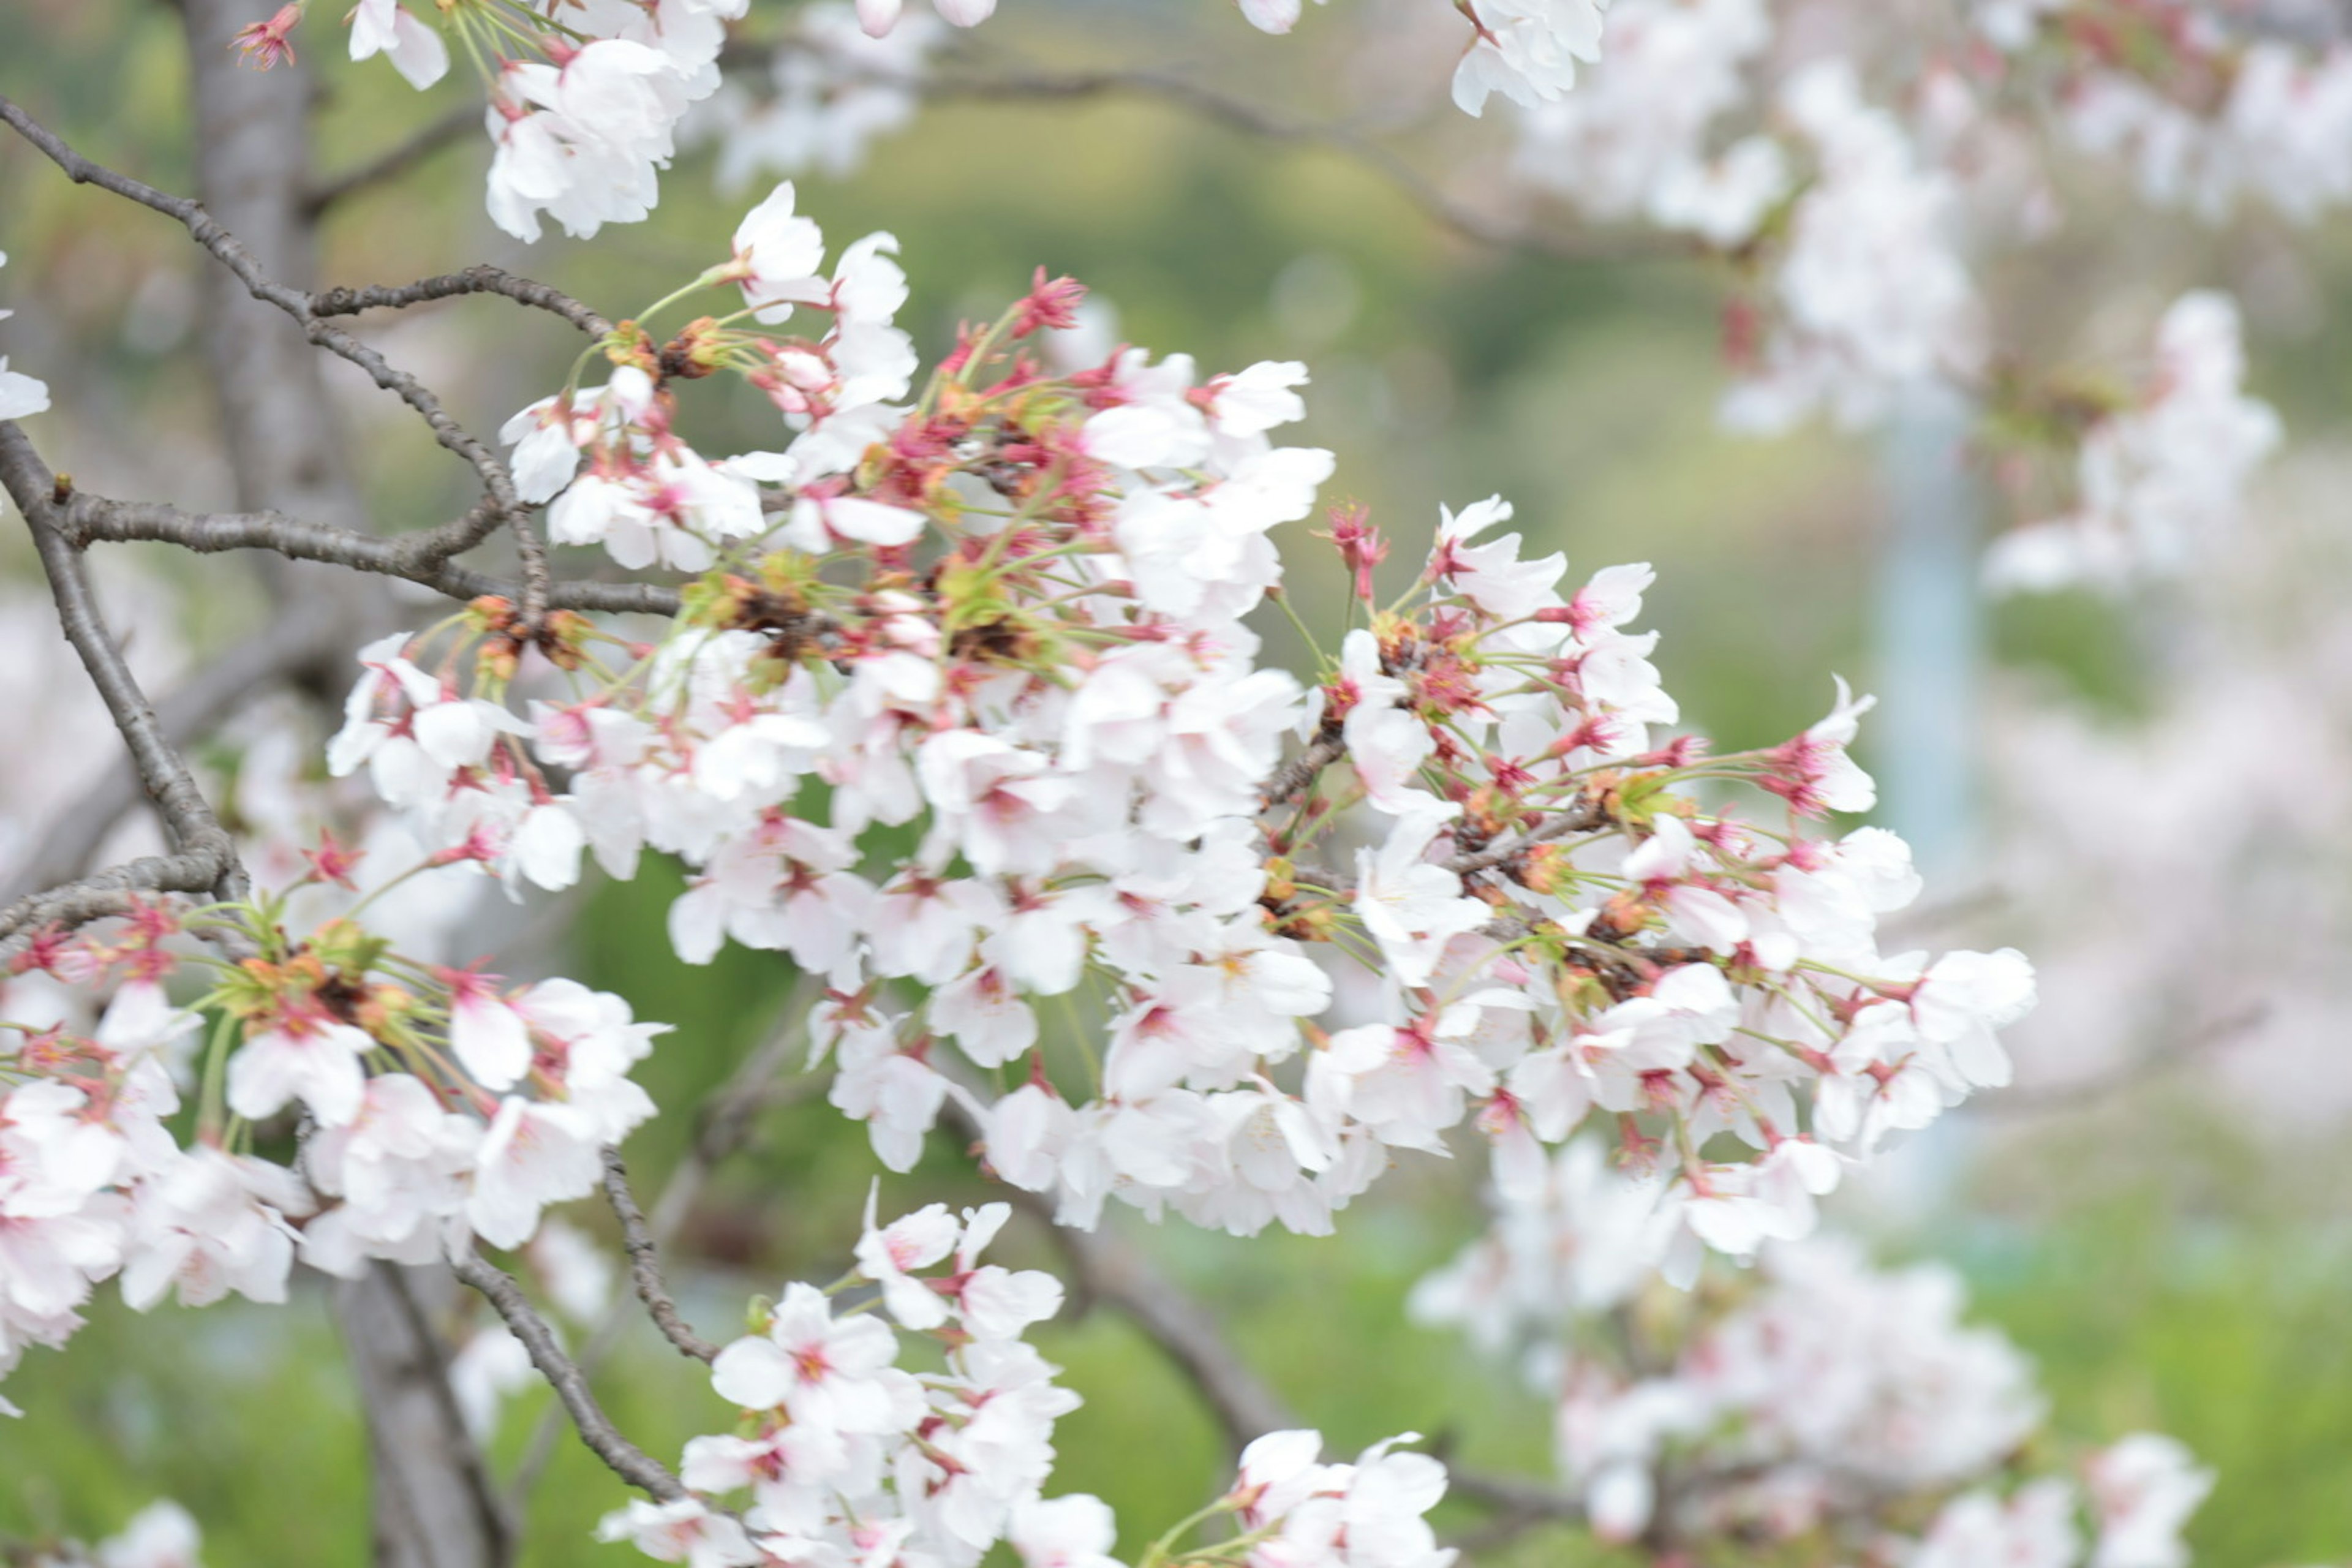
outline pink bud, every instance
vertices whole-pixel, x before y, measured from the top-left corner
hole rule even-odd
[[[861,27],[868,36],[878,38],[887,36],[898,23],[902,8],[902,0],[856,0],[856,11]]]

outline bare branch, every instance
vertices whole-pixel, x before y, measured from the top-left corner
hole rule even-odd
[[[437,529],[392,539],[269,511],[247,513],[194,513],[163,503],[124,501],[79,493],[68,504],[64,528],[74,542],[143,541],[167,542],[201,553],[253,549],[410,580],[461,601],[489,595],[516,599],[522,591],[516,583],[450,564],[448,557],[470,547],[493,530],[496,512],[488,503]],[[677,589],[653,584],[575,581],[549,585],[544,602],[551,608],[675,615],[681,605]]]
[[[458,1279],[484,1295],[526,1349],[534,1365],[551,1385],[584,1444],[616,1475],[661,1501],[683,1498],[687,1491],[676,1476],[623,1436],[600,1408],[581,1369],[562,1352],[547,1322],[532,1306],[512,1278],[470,1251],[453,1264]]]
[[[1158,1270],[1140,1250],[1106,1231],[1084,1231],[1053,1223],[1050,1204],[1039,1195],[1022,1194],[1016,1201],[1051,1226],[1055,1241],[1071,1264],[1081,1289],[1091,1298],[1110,1303],[1161,1348],[1197,1388],[1234,1454],[1258,1435],[1297,1426],[1296,1416],[1226,1342],[1212,1313]]]
[[[943,100],[1071,100],[1125,95],[1155,98],[1242,132],[1271,141],[1321,147],[1344,156],[1383,180],[1435,223],[1479,245],[1571,263],[1598,263],[1697,253],[1692,246],[1643,236],[1596,237],[1549,232],[1500,220],[1460,201],[1388,147],[1346,127],[1290,120],[1266,112],[1257,103],[1179,76],[1144,68],[1063,72],[1023,70],[906,79],[897,83],[911,92]]]
[[[158,720],[102,621],[79,552],[61,526],[58,482],[14,422],[0,421],[0,481],[25,517],[49,582],[63,631],[84,665],[129,749],[146,790],[156,802],[176,850],[170,856],[146,858],[91,879],[21,900],[0,916],[0,936],[55,921],[69,924],[123,911],[135,889],[185,892],[211,890],[224,899],[242,899],[250,888],[236,849]]]
[[[2000,1121],[2081,1109],[2109,1100],[2115,1094],[2240,1039],[2260,1026],[2271,1015],[2271,1005],[2259,1001],[2221,1018],[2206,1020],[2158,1042],[2154,1048],[2112,1067],[2055,1083],[2007,1089],[1971,1100],[1967,1110],[1977,1119]]]
[[[328,289],[312,295],[311,312],[320,317],[348,315],[376,309],[403,309],[424,303],[468,295],[499,295],[526,306],[552,312],[591,337],[602,338],[614,331],[613,323],[580,301],[549,285],[483,263],[457,272],[424,279],[406,285]]]
[[[156,703],[157,721],[169,743],[183,748],[209,731],[234,710],[280,682],[350,653],[352,632],[343,608],[320,596],[304,596],[274,616],[266,628],[212,659]],[[61,810],[29,834],[31,855],[11,879],[7,898],[20,897],[84,873],[113,826],[145,797],[133,763],[126,754],[110,758],[104,773],[88,782]]]
[[[778,1026],[738,1067],[729,1079],[702,1103],[692,1144],[667,1179],[646,1223],[646,1237],[656,1247],[667,1246],[676,1237],[712,1170],[748,1142],[757,1111],[782,1100],[803,1096],[820,1088],[825,1079],[812,1074],[787,1081],[779,1094],[776,1078],[782,1066],[804,1043],[803,1026],[810,986],[805,981],[784,1002]],[[534,1431],[517,1467],[508,1494],[510,1506],[520,1509],[537,1483],[551,1456],[560,1417],[551,1409]],[[583,1373],[592,1373],[614,1350],[630,1315],[616,1300],[591,1334],[577,1360]]]
[[[445,410],[437,396],[416,377],[396,368],[372,346],[320,318],[311,294],[272,279],[250,250],[194,200],[169,194],[88,160],[5,98],[0,96],[0,118],[43,152],[77,183],[94,184],[177,220],[258,299],[286,312],[314,344],[359,367],[381,388],[401,397],[426,425],[438,444],[471,466],[488,493],[488,531],[509,520],[520,521],[526,510],[505,463]],[[547,573],[535,539],[518,533],[526,568],[520,608],[526,625],[535,625],[547,606]]]
[[[697,1335],[684,1321],[662,1277],[657,1258],[657,1245],[628,1184],[625,1165],[618,1149],[608,1145],[602,1150],[603,1183],[609,1202],[622,1226],[635,1289],[657,1328],[682,1354],[707,1363],[716,1359],[718,1348]]]
[[[303,216],[314,221],[338,203],[399,176],[482,123],[483,106],[477,102],[458,105],[377,157],[320,182],[304,195]]]

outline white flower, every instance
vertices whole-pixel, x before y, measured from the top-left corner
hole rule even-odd
[[[383,52],[412,86],[421,91],[433,86],[448,70],[448,51],[437,30],[423,23],[394,0],[360,0],[351,17],[350,58],[356,62]]]
[[[373,1038],[361,1029],[331,1019],[290,1016],[247,1039],[228,1060],[226,1098],[232,1111],[251,1121],[269,1117],[298,1098],[322,1122],[331,1127],[351,1121],[359,1110],[364,1083],[360,1058],[376,1047]]]
[[[765,324],[780,323],[791,316],[793,304],[823,302],[828,296],[827,285],[818,274],[824,253],[823,234],[813,219],[794,214],[796,197],[793,184],[782,181],[740,222],[733,237],[734,261],[719,272],[740,283],[746,304],[754,308],[755,318]]]
[[[645,1499],[634,1500],[623,1510],[604,1517],[597,1526],[597,1538],[603,1542],[630,1541],[639,1551],[656,1561],[687,1563],[690,1568],[740,1568],[764,1561],[764,1554],[753,1547],[740,1522],[710,1510],[702,1501],[689,1497],[659,1503]]]
[[[887,1324],[868,1315],[835,1321],[824,1296],[811,1285],[789,1284],[764,1335],[742,1338],[723,1348],[711,1364],[712,1385],[721,1397],[748,1409],[787,1408],[795,1421],[840,1433],[878,1433],[891,1429],[893,1396],[875,1375],[896,1362],[897,1339]]]
[[[1120,1568],[1109,1553],[1116,1541],[1116,1521],[1109,1507],[1098,1499],[1086,1494],[1072,1494],[1050,1500],[1029,1498],[1014,1504],[1005,1533],[1026,1568]]]
[[[1397,818],[1381,847],[1359,851],[1359,885],[1354,907],[1390,963],[1399,982],[1409,987],[1425,986],[1445,948],[1454,938],[1475,930],[1493,917],[1491,907],[1464,893],[1461,876],[1425,859],[1429,847],[1457,809],[1424,799],[1425,804]]]

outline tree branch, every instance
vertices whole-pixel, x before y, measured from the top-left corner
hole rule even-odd
[[[893,85],[937,99],[986,101],[1082,100],[1128,94],[1161,100],[1216,122],[1269,141],[1322,147],[1355,163],[1388,184],[1433,221],[1473,243],[1565,262],[1591,264],[1696,253],[1693,247],[1654,237],[1610,237],[1605,243],[1590,236],[1561,235],[1497,219],[1457,199],[1391,150],[1346,127],[1290,120],[1268,113],[1256,103],[1182,77],[1147,68],[1116,68],[1065,72],[1029,69],[897,79]]]
[[[169,739],[103,623],[79,551],[60,525],[58,484],[14,422],[0,421],[0,481],[25,517],[51,588],[63,631],[95,684],[176,847],[171,856],[144,858],[111,871],[20,900],[0,916],[0,936],[55,921],[71,924],[125,910],[134,891],[195,892],[208,890],[224,899],[242,899],[250,888],[234,845]]]
[[[583,303],[546,284],[483,263],[455,273],[427,278],[404,286],[340,287],[319,291],[311,297],[311,313],[320,317],[348,315],[376,309],[404,309],[423,303],[467,295],[500,295],[525,306],[552,312],[590,337],[602,338],[614,331],[614,324]]]
[[[247,513],[193,513],[167,504],[121,500],[78,493],[68,507],[65,529],[75,542],[143,541],[167,542],[201,553],[251,549],[410,580],[461,601],[489,595],[516,599],[522,590],[515,583],[450,564],[449,560],[494,529],[496,510],[488,503],[437,529],[392,539],[269,511]],[[653,584],[577,581],[550,584],[544,599],[550,608],[675,615],[681,605],[677,589]]]
[[[628,1185],[625,1164],[617,1147],[608,1145],[602,1150],[604,1189],[622,1228],[635,1289],[657,1328],[682,1354],[707,1363],[715,1360],[719,1348],[698,1336],[684,1321],[660,1273],[656,1244]]]
[[[484,110],[479,101],[455,107],[401,142],[374,158],[318,183],[305,194],[302,205],[303,215],[313,222],[340,202],[394,178],[451,143],[469,129],[481,125]]]
[[[1198,1389],[1234,1454],[1263,1433],[1297,1426],[1298,1421],[1279,1396],[1257,1376],[1223,1339],[1213,1314],[1162,1274],[1139,1248],[1105,1231],[1084,1231],[1054,1223],[1050,1205],[1043,1196],[1016,1191],[1015,1202],[1046,1223],[1087,1295],[1113,1305],[1161,1349]]]
[[[472,467],[488,495],[488,525],[474,542],[506,521],[520,524],[526,512],[504,461],[457,422],[418,378],[392,365],[377,350],[321,318],[312,294],[272,279],[250,249],[194,200],[169,194],[87,159],[5,97],[0,97],[0,118],[45,153],[77,184],[91,184],[177,220],[257,299],[277,307],[295,321],[310,342],[357,366],[378,385],[406,402],[431,430],[437,443]],[[548,574],[536,540],[519,525],[518,539],[525,567],[520,605],[524,622],[534,626],[547,606]]]
[[[749,1142],[755,1112],[782,1098],[805,1096],[823,1085],[824,1078],[811,1074],[787,1082],[780,1095],[774,1079],[784,1064],[803,1044],[809,986],[805,981],[786,998],[778,1025],[762,1043],[741,1061],[725,1084],[708,1097],[698,1113],[696,1135],[686,1154],[668,1177],[646,1223],[646,1237],[656,1248],[674,1240],[712,1170]],[[551,1409],[534,1431],[517,1467],[508,1492],[509,1506],[520,1509],[537,1483],[551,1456],[560,1417]],[[593,1373],[616,1346],[629,1316],[623,1302],[615,1300],[590,1335],[577,1361],[583,1373]]]
[[[453,1264],[457,1278],[482,1294],[525,1347],[534,1365],[551,1385],[584,1444],[617,1476],[663,1502],[683,1498],[687,1491],[677,1477],[623,1436],[601,1410],[581,1369],[565,1355],[546,1321],[535,1310],[512,1278],[470,1251]]]
[[[1438,864],[1449,870],[1465,877],[1509,863],[1532,847],[1575,833],[1591,831],[1605,826],[1609,819],[1599,802],[1588,797],[1559,811],[1523,835],[1475,851],[1459,853]]]
[[[1314,737],[1297,756],[1273,773],[1260,797],[1260,810],[1267,810],[1288,804],[1305,794],[1312,786],[1324,769],[1344,757],[1347,749],[1339,724],[1327,718]]]

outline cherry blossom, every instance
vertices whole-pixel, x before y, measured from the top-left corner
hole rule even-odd
[[[1556,1456],[1562,1480],[1584,1501],[1596,1534],[1709,1556],[1710,1547],[1855,1539],[1926,1527],[1899,1560],[1916,1563],[2032,1563],[2069,1568],[2185,1563],[2177,1533],[2211,1481],[2170,1438],[2141,1433],[2082,1458],[2079,1474],[2032,1475],[2012,1491],[2000,1490],[2045,1413],[2024,1358],[1994,1331],[1964,1325],[1958,1279],[1935,1264],[1874,1271],[1852,1242],[1832,1236],[1767,1247],[1744,1279],[1719,1279],[1704,1292],[1659,1300],[1650,1262],[1673,1246],[1676,1209],[1696,1209],[1654,1178],[1607,1170],[1598,1145],[1575,1142],[1560,1153],[1547,1184],[1523,1198],[1500,1191],[1494,1228],[1413,1292],[1410,1309],[1423,1322],[1461,1325],[1484,1350],[1517,1355],[1532,1385],[1556,1403]],[[1588,1331],[1612,1313],[1644,1325],[1638,1355],[1621,1338]]]

